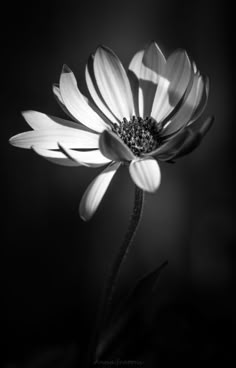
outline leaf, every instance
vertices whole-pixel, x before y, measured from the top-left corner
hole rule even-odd
[[[139,280],[134,288],[126,298],[113,312],[110,317],[107,326],[104,330],[97,348],[96,359],[98,360],[110,354],[117,354],[121,355],[131,343],[133,346],[137,346],[139,340],[142,340],[145,335],[149,334],[158,309],[159,298],[157,296],[157,286],[160,274],[168,262],[166,261],[160,266]]]

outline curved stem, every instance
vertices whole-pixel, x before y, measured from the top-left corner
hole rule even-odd
[[[108,308],[112,300],[113,296],[118,280],[121,269],[125,261],[131,245],[137,231],[137,229],[141,219],[142,211],[143,206],[144,192],[135,185],[135,195],[134,202],[133,211],[131,215],[129,226],[126,234],[125,235],[124,240],[120,248],[118,253],[115,258],[111,272],[110,277],[107,284],[107,290]]]
[[[127,232],[125,235],[124,240],[116,255],[112,265],[110,273],[108,277],[107,282],[102,298],[97,320],[97,323],[95,327],[95,332],[90,346],[88,359],[91,367],[93,365],[93,361],[95,357],[97,344],[99,339],[103,323],[109,311],[114,293],[118,280],[122,266],[124,263],[141,219],[143,204],[144,196],[144,192],[139,188],[135,185],[135,191],[133,211],[131,215],[130,221]]]

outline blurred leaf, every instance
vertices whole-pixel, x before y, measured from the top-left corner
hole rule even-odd
[[[139,280],[134,288],[126,298],[125,300],[120,303],[112,313],[105,329],[102,335],[97,349],[96,358],[98,360],[111,354],[119,354],[119,357],[124,352],[130,343],[137,347],[138,341],[142,341],[145,335],[150,334],[158,308],[159,299],[157,296],[157,285],[159,278],[161,272],[168,262],[166,261],[160,266]]]

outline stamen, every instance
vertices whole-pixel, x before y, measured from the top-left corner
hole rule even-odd
[[[156,121],[149,117],[144,118],[133,116],[129,122],[125,117],[120,125],[114,124],[113,130],[123,141],[131,150],[136,156],[140,156],[143,154],[151,152],[157,148],[161,143],[161,139],[159,134],[161,129],[160,125]]]

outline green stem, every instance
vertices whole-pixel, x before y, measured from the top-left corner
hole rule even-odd
[[[130,220],[129,226],[123,242],[116,255],[111,268],[110,274],[108,277],[106,286],[104,290],[103,296],[101,302],[94,334],[89,351],[88,359],[92,368],[94,361],[96,353],[96,350],[102,328],[104,320],[105,320],[107,315],[108,315],[111,304],[118,280],[122,266],[124,263],[141,219],[143,204],[144,192],[135,185],[135,191],[133,211]]]

